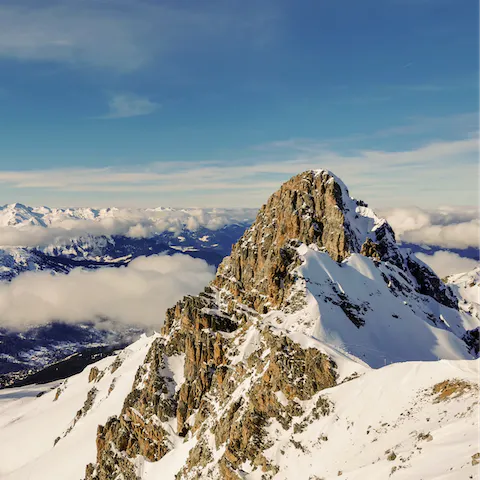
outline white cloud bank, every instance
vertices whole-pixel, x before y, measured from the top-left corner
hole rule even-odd
[[[479,262],[471,259],[459,256],[458,254],[447,251],[438,251],[431,255],[421,253],[417,253],[416,256],[423,262],[430,266],[435,273],[441,278],[443,278],[449,275],[460,273],[467,272],[479,266]]]
[[[0,283],[0,326],[21,329],[43,324],[56,320],[72,323],[78,323],[88,321],[100,321],[103,317],[130,326],[158,329],[162,326],[166,309],[172,306],[186,294],[196,294],[203,289],[214,276],[214,269],[202,260],[192,258],[186,255],[179,254],[171,256],[162,256],[140,257],[132,261],[127,267],[113,268],[105,268],[91,271],[76,269],[67,275],[54,275],[44,272],[28,272],[20,275],[9,283]]]
[[[479,212],[477,207],[444,207],[434,210],[427,210],[415,207],[409,208],[397,208],[386,210],[380,213],[385,216],[395,232],[398,240],[421,245],[433,245],[445,248],[452,248],[461,249],[479,246],[480,231]]]

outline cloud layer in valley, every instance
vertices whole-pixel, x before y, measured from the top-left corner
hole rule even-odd
[[[233,223],[243,223],[253,221],[257,211],[253,209],[198,209],[194,208],[180,210],[159,208],[155,209],[104,209],[100,210],[86,209],[68,209],[64,210],[26,207],[22,205],[18,207],[12,206],[0,207],[0,246],[42,247],[67,243],[72,239],[88,235],[122,235],[133,238],[147,238],[162,232],[170,232],[179,235],[183,228],[193,231],[203,227],[212,230],[217,230]],[[18,211],[22,215],[18,222],[11,217]]]
[[[462,257],[455,253],[441,250],[431,255],[422,253],[417,253],[416,256],[422,261],[431,267],[434,272],[441,278],[453,274],[467,272],[479,266],[479,262],[468,258]]]
[[[380,213],[386,217],[396,233],[397,239],[403,242],[424,245],[433,245],[445,248],[462,249],[479,246],[480,225],[478,207],[444,207],[433,210],[428,210],[415,207],[409,208],[397,208],[386,210]]]
[[[67,275],[52,275],[46,272],[29,272],[22,274],[10,282],[0,284],[0,327],[23,329],[57,320],[69,323],[79,323],[87,321],[100,322],[103,328],[105,318],[120,324],[158,330],[162,325],[166,309],[173,305],[186,294],[197,294],[213,277],[215,270],[202,260],[192,258],[186,255],[178,254],[171,256],[162,256],[140,257],[132,261],[127,267],[113,268],[106,268],[90,271],[76,269]]]

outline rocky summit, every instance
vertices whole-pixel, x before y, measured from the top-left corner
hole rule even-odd
[[[141,479],[150,462],[163,462],[180,452],[184,459],[174,468],[177,479],[211,478],[230,479],[253,478],[292,478],[282,474],[282,453],[293,447],[299,459],[305,457],[329,439],[318,431],[314,440],[302,443],[300,434],[312,428],[321,418],[335,415],[335,406],[330,397],[321,393],[363,376],[371,368],[406,360],[473,359],[472,348],[464,340],[479,321],[469,313],[458,309],[456,298],[428,267],[396,245],[394,233],[386,221],[377,217],[365,203],[351,198],[345,185],[333,174],[324,170],[304,172],[287,181],[260,210],[255,221],[220,265],[215,278],[200,295],[186,297],[167,311],[161,333],[155,337],[119,414],[97,428],[97,460],[86,467],[86,480]],[[289,438],[287,445],[279,441],[283,434]]]

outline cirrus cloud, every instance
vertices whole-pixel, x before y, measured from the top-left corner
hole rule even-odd
[[[197,52],[209,52],[227,43],[236,44],[239,37],[246,46],[276,33],[276,11],[252,2],[251,8],[237,9],[228,4],[214,3],[200,6],[193,4],[187,9],[170,2],[155,2],[140,0],[120,0],[116,2],[88,0],[78,1],[66,1],[44,0],[40,2],[18,0],[0,5],[0,58],[14,59],[26,62],[51,62],[78,67],[93,67],[128,73],[157,62],[174,62],[172,53],[193,50]]]
[[[40,201],[45,202],[45,195],[57,194],[69,198],[76,197],[75,204],[83,204],[108,193],[109,204],[123,204],[125,198],[134,198],[135,204],[151,204],[152,199],[170,205],[235,206],[260,207],[277,188],[291,176],[308,169],[326,168],[338,175],[349,187],[353,195],[378,206],[408,205],[412,198],[425,206],[440,205],[446,196],[458,205],[475,204],[478,190],[478,137],[476,133],[470,137],[451,141],[434,141],[414,149],[399,151],[363,150],[340,153],[327,149],[325,145],[303,141],[276,142],[263,148],[259,156],[233,161],[160,162],[120,167],[20,170],[0,170],[0,184],[11,190],[15,189],[30,199],[32,190],[41,191]]]

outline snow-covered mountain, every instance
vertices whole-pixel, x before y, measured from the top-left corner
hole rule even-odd
[[[410,252],[398,248],[392,228],[364,204],[351,198],[345,185],[329,171],[307,171],[286,182],[261,209],[257,217],[218,268],[216,278],[197,296],[187,296],[158,319],[160,333],[139,340],[113,358],[104,359],[58,385],[0,391],[0,440],[7,446],[0,450],[0,476],[6,479],[49,478],[100,480],[125,479],[317,479],[321,478],[376,479],[443,479],[476,478],[480,455],[477,437],[478,380],[479,364],[470,336],[480,324],[478,317],[461,303],[455,293]],[[467,296],[461,280],[453,279],[457,294]]]
[[[459,305],[462,309],[467,311],[478,318],[480,318],[480,266],[471,271],[460,274],[452,275],[447,278],[447,282],[458,298],[462,300]]]
[[[290,426],[272,418],[266,427],[268,441],[265,456],[279,470],[274,478],[323,479],[345,478],[353,480],[413,479],[443,479],[450,480],[478,478],[478,417],[475,412],[478,404],[478,361],[449,361],[397,363],[375,370],[343,358],[342,369],[358,372],[336,386],[322,390],[308,400],[297,399]],[[83,478],[85,465],[96,460],[96,438],[98,425],[107,423],[111,414],[120,414],[125,399],[130,394],[137,370],[157,336],[142,337],[115,357],[106,358],[66,381],[0,391],[0,478],[7,480],[74,480]],[[171,419],[171,450],[157,462],[150,462],[139,456],[135,461],[135,475],[144,480],[172,479],[185,467],[198,440],[194,435],[184,438],[176,435],[175,420]],[[184,357],[172,357],[161,374],[172,380],[167,384],[176,392],[184,381]],[[220,452],[216,452],[215,435],[208,432],[206,439],[214,455],[205,467],[196,471],[199,478],[216,478],[208,472]],[[254,471],[247,463],[238,478],[260,479],[264,474],[261,463]],[[247,385],[232,394],[231,404],[238,403],[242,395],[248,395]],[[278,390],[274,397],[287,407],[293,403]],[[241,420],[233,419],[239,427]]]
[[[29,207],[18,203],[0,207],[0,279],[8,280],[25,271],[46,270],[65,273],[75,267],[94,268],[105,266],[120,266],[139,256],[163,253],[172,254],[180,251],[205,260],[210,264],[217,265],[251,223],[256,212],[252,209],[174,209],[161,207],[153,209],[130,209],[108,208],[104,209],[78,208],[65,209],[42,207]]]
[[[458,308],[478,320],[480,325],[480,266],[471,271],[461,274],[453,275],[447,278],[447,283],[454,293],[459,299]],[[474,352],[478,355],[480,347],[480,328],[478,325],[468,331],[465,337],[465,341],[469,344]]]
[[[117,234],[128,233],[132,236],[137,236],[169,230],[174,231],[186,227],[191,230],[203,227],[213,230],[221,228],[227,225],[253,220],[255,215],[255,209],[190,208],[178,209],[168,207],[146,208],[102,208],[98,209],[86,207],[80,208],[68,208],[32,207],[17,203],[0,206],[0,227],[7,227],[24,228],[37,226],[44,227],[56,227],[67,230],[76,231],[84,231],[84,225],[90,225],[92,233]],[[76,221],[93,222],[88,224],[81,225],[81,230],[76,227]],[[141,230],[139,226],[150,227],[151,232]]]

